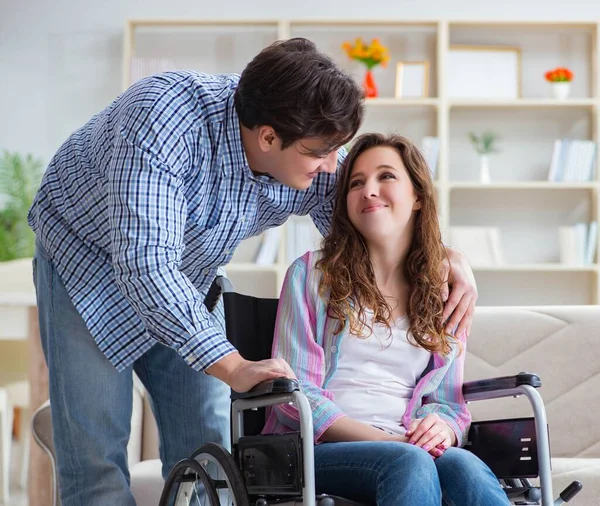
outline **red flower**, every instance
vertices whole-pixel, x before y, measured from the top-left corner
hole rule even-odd
[[[573,80],[574,76],[573,72],[568,69],[569,68],[563,67],[558,67],[553,70],[549,71],[545,73],[545,79],[550,82],[569,82]]]

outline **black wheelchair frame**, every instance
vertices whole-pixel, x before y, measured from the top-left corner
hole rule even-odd
[[[195,480],[212,489],[207,495],[211,506],[222,504],[218,492],[226,487],[233,492],[233,500],[227,500],[227,504],[237,506],[280,504],[315,506],[363,506],[351,500],[332,496],[315,494],[312,416],[309,403],[295,380],[280,379],[262,383],[245,393],[232,392],[232,416],[231,421],[232,453],[214,444],[204,445],[170,472],[159,506],[171,506],[173,489],[179,501],[179,490]],[[523,372],[513,376],[493,378],[463,383],[463,394],[467,402],[524,395],[530,400],[534,417],[474,422],[471,426],[465,447],[484,461],[499,479],[508,497],[513,503],[547,506],[568,502],[582,489],[581,483],[575,480],[560,495],[559,499],[553,500],[549,438],[545,407],[537,389],[542,385],[538,375]],[[247,360],[261,360],[270,357],[278,300],[257,298],[235,293],[227,278],[217,277],[204,301],[210,312],[222,296],[225,307],[227,337]],[[300,432],[282,435],[260,435],[265,422],[265,407],[294,402],[300,413]],[[220,466],[223,477],[211,477],[209,473],[198,472],[197,463],[208,461]],[[529,478],[540,478],[540,487],[533,486]]]

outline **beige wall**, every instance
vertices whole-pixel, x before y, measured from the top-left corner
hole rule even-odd
[[[530,20],[556,20],[564,23],[569,20],[596,20],[600,18],[600,3],[589,0],[505,0],[501,3],[477,0],[450,1],[446,0],[381,0],[374,5],[362,0],[306,0],[302,2],[261,0],[230,0],[223,9],[223,3],[205,0],[107,0],[103,2],[83,2],[79,0],[26,0],[12,1],[0,0],[0,60],[2,64],[2,78],[0,82],[0,113],[7,121],[0,121],[0,147],[21,152],[32,152],[47,161],[69,134],[110,103],[121,90],[122,51],[124,24],[128,18],[265,19],[367,19]]]

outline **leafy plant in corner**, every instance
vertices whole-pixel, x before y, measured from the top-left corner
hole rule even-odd
[[[27,222],[27,214],[39,185],[43,172],[43,165],[41,161],[30,154],[24,156],[20,154],[4,151],[0,159],[0,261],[4,261],[33,256],[35,247],[35,237]]]

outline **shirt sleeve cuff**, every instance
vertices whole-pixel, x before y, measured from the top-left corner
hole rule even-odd
[[[455,446],[459,448],[463,446],[465,437],[464,431],[460,427],[459,425],[453,418],[441,413],[437,413],[440,417],[450,428],[454,432],[456,439]]]
[[[343,412],[339,411],[334,413],[326,420],[321,423],[318,428],[315,428],[314,438],[315,444],[319,444],[323,442],[322,437],[326,430],[330,428],[336,421],[346,416]]]
[[[178,353],[182,356],[189,366],[198,371],[203,371],[211,366],[226,356],[237,351],[234,346],[217,331],[212,328],[197,334],[187,341],[186,344],[179,348]]]

